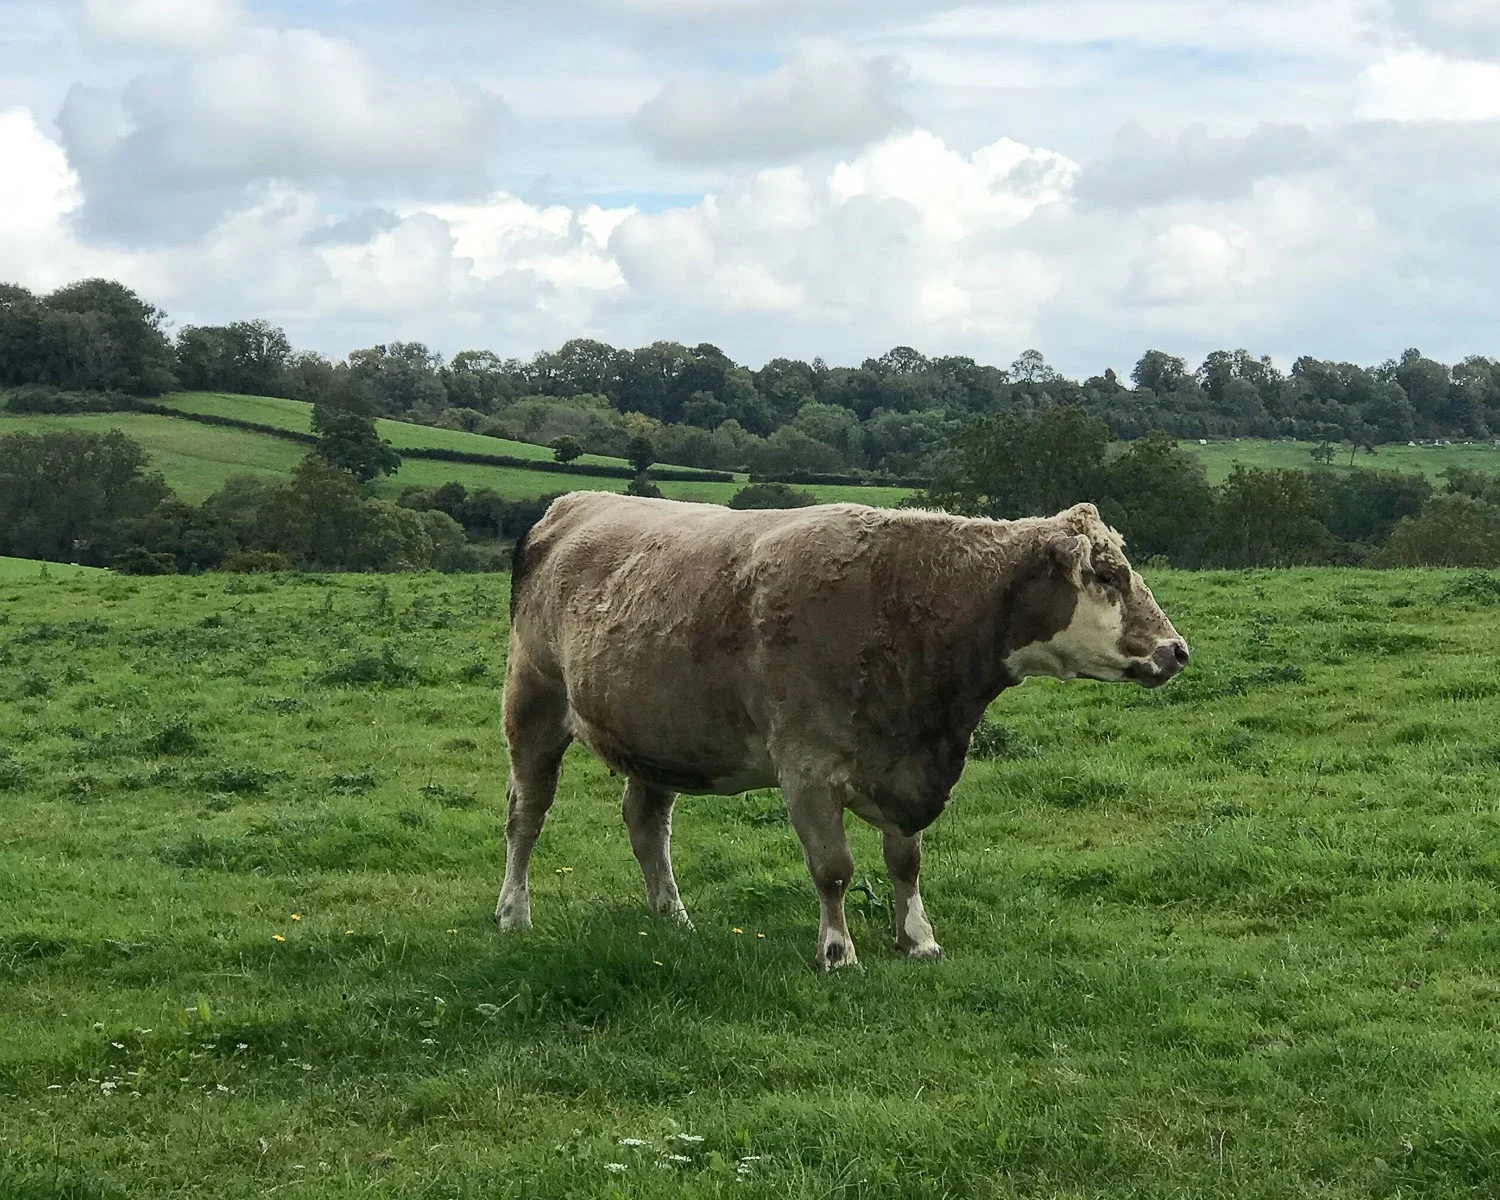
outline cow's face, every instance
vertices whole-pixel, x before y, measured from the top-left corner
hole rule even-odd
[[[1157,604],[1152,593],[1124,556],[1121,537],[1101,521],[1094,506],[1084,503],[1051,519],[1057,531],[1045,530],[1039,553],[1042,559],[1017,596],[1013,619],[1016,627],[1005,666],[1017,680],[1040,674],[1062,679],[1085,678],[1109,682],[1131,681],[1150,687],[1160,686],[1178,673],[1187,662],[1190,649]]]

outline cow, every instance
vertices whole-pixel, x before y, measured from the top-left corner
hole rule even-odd
[[[942,956],[918,889],[922,832],[942,812],[963,768],[971,735],[996,695],[1034,675],[1160,686],[1184,668],[1190,651],[1123,553],[1123,539],[1086,503],[1049,517],[1002,521],[844,503],[757,512],[591,491],[560,496],[515,548],[503,721],[510,756],[506,868],[494,919],[503,930],[529,927],[528,862],[554,796],[564,752],[575,739],[625,779],[622,813],[652,911],[687,922],[670,861],[671,814],[678,793],[728,795],[779,785],[821,906],[815,962],[825,970],[858,962],[843,910],[854,867],[843,827],[847,808],[879,830],[893,891],[896,948],[917,960]]]

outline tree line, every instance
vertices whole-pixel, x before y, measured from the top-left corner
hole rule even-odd
[[[1124,445],[1113,441],[1108,425],[1077,407],[1056,407],[1030,415],[1006,414],[976,419],[939,455],[931,487],[906,503],[968,515],[1003,519],[1053,513],[1080,501],[1091,500],[1127,540],[1134,563],[1192,568],[1316,565],[1500,567],[1500,477],[1451,467],[1440,490],[1421,476],[1395,471],[1233,467],[1227,480],[1211,485],[1199,461],[1158,430]]]
[[[1373,367],[1299,357],[1288,371],[1243,349],[1214,351],[1196,366],[1159,349],[1145,352],[1124,381],[1111,368],[1082,380],[1067,379],[1031,349],[1003,368],[962,356],[930,357],[903,345],[853,367],[778,357],[755,369],[737,363],[715,345],[660,341],[630,350],[583,337],[523,359],[475,348],[446,359],[420,342],[395,342],[354,350],[339,362],[293,347],[282,329],[261,319],[169,330],[165,314],[118,283],[96,278],[40,296],[13,284],[0,285],[0,384],[148,396],[176,388],[279,396],[357,409],[382,416],[558,446],[560,457],[587,452],[626,457],[633,440],[647,439],[659,462],[780,477],[823,475],[926,477],[942,452],[974,417],[1032,414],[1057,407],[1076,408],[1103,423],[1115,438],[1134,440],[1156,430],[1178,438],[1289,437],[1324,443],[1376,444],[1416,439],[1487,438],[1500,431],[1500,360],[1476,355],[1449,366],[1412,349]]]

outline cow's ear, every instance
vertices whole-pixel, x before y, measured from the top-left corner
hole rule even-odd
[[[1083,572],[1092,568],[1092,543],[1088,537],[1080,535],[1061,535],[1051,541],[1049,549],[1053,557],[1061,564],[1071,580],[1075,585],[1081,587],[1083,583]]]

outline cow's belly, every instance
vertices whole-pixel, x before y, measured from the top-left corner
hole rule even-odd
[[[762,738],[741,722],[702,720],[707,714],[699,710],[690,721],[680,711],[674,721],[658,723],[649,720],[649,704],[640,711],[599,714],[573,707],[569,713],[573,736],[614,771],[672,791],[693,794],[733,795],[749,790],[776,786],[776,775]]]

